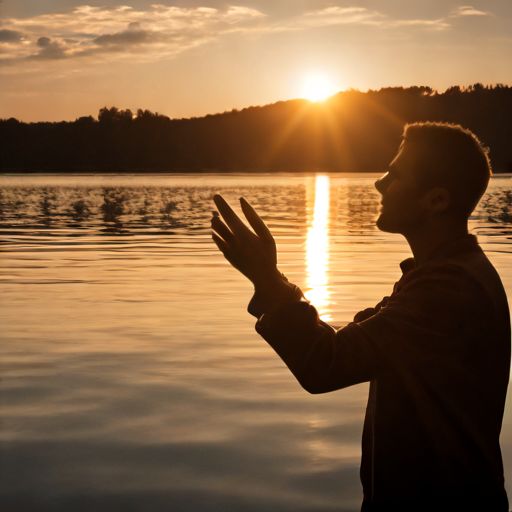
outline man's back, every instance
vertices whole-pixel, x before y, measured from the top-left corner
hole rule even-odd
[[[468,236],[451,244],[432,255],[428,262],[404,275],[387,304],[377,315],[358,325],[382,350],[382,362],[376,378],[372,380],[363,439],[363,456],[361,473],[365,494],[362,510],[441,510],[508,510],[504,487],[499,438],[510,368],[510,321],[506,296],[497,273],[472,237]]]

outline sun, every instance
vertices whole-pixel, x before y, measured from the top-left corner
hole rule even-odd
[[[308,77],[304,84],[303,91],[303,97],[312,101],[315,102],[324,100],[333,94],[332,86],[326,78],[322,76],[316,75]]]

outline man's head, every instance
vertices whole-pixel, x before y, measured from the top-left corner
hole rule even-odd
[[[485,191],[491,175],[491,169],[487,151],[474,134],[458,125],[430,122],[410,124],[405,127],[402,143],[397,156],[390,165],[389,172],[376,182],[376,187],[382,195],[382,211],[376,225],[383,231],[400,233],[405,235],[418,228],[426,221],[434,216],[464,225]]]

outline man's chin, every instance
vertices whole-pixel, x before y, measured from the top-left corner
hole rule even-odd
[[[397,226],[393,226],[393,223],[389,221],[386,217],[384,213],[381,213],[376,222],[376,227],[381,231],[391,233],[398,233]]]

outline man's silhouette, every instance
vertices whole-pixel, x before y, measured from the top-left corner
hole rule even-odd
[[[390,295],[374,307],[358,313],[350,324],[338,330],[319,320],[317,310],[304,299],[301,291],[278,272],[275,243],[267,227],[248,202],[241,198],[241,207],[255,233],[245,226],[220,195],[213,198],[226,224],[215,211],[212,219],[213,239],[230,263],[254,283],[255,292],[248,311],[259,319],[255,329],[268,341],[305,389],[311,393],[325,393],[370,380],[370,392],[363,432],[361,474],[364,496],[361,511],[459,511],[508,512],[499,440],[510,369],[510,318],[507,300],[500,278],[472,235],[468,235],[467,222],[487,186],[491,172],[486,150],[472,133],[458,126],[434,123],[420,123],[406,126],[400,151],[376,186],[382,197],[382,209],[376,225],[383,231],[403,234],[415,256],[401,263],[403,274]]]

